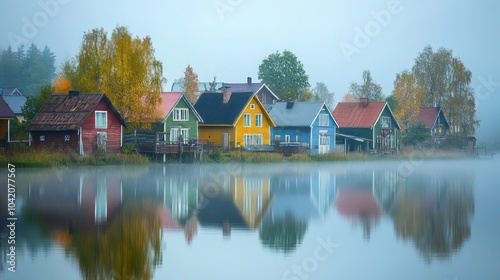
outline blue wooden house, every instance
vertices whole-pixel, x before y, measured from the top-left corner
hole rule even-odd
[[[330,152],[334,152],[335,146],[335,135],[338,125],[325,102],[300,102],[289,101],[285,102],[278,102],[272,105],[266,106],[277,126],[272,129],[272,139],[276,142],[278,141],[285,144],[291,143],[304,144],[309,147],[311,154],[321,154]]]

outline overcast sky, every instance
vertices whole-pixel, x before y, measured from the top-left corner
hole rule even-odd
[[[381,0],[374,1],[348,0],[311,0],[307,1],[263,0],[157,0],[85,0],[1,0],[0,5],[0,49],[20,43],[46,45],[57,55],[57,66],[77,54],[84,32],[102,27],[109,33],[118,25],[125,25],[135,36],[151,36],[158,60],[163,61],[164,75],[168,81],[164,90],[169,90],[173,80],[182,77],[187,64],[191,64],[201,81],[210,81],[215,74],[220,82],[245,82],[248,75],[257,81],[258,64],[269,54],[287,49],[293,52],[303,64],[312,86],[317,82],[323,82],[336,94],[335,99],[339,101],[352,82],[360,82],[363,70],[369,69],[375,81],[381,84],[385,96],[391,93],[395,76],[399,72],[412,67],[414,60],[427,44],[436,50],[441,47],[452,49],[455,56],[460,58],[473,75],[472,85],[476,89],[478,116],[483,123],[478,136],[487,136],[493,128],[499,130],[500,102],[500,1],[490,0],[481,1]]]

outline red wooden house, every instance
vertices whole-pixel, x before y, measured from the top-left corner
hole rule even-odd
[[[104,94],[81,94],[77,92],[71,92],[68,94],[54,94],[47,100],[38,113],[31,122],[28,128],[30,135],[30,145],[35,148],[44,147],[42,146],[61,149],[67,151],[73,151],[81,155],[90,155],[94,153],[99,149],[105,150],[107,154],[114,154],[119,153],[122,145],[123,128],[125,125],[125,121]]]

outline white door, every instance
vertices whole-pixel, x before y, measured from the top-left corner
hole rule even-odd
[[[327,131],[320,131],[319,134],[319,154],[328,153],[330,149],[330,136],[327,135]]]

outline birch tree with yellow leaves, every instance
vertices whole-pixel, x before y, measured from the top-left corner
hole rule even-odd
[[[103,29],[94,29],[84,34],[83,41],[79,53],[75,59],[66,62],[63,67],[62,75],[70,80],[75,90],[88,93],[105,93],[116,108],[128,122],[128,128],[149,128],[158,113],[156,109],[160,99],[160,94],[164,81],[162,63],[155,58],[151,38],[147,36],[143,38],[133,37],[126,27],[117,26],[110,37]]]
[[[402,73],[398,73],[394,82],[393,97],[397,106],[393,108],[395,117],[396,117],[404,132],[408,126],[415,122],[415,120],[420,108],[426,99],[426,95],[424,89],[417,81],[416,77],[412,73],[405,69]]]

